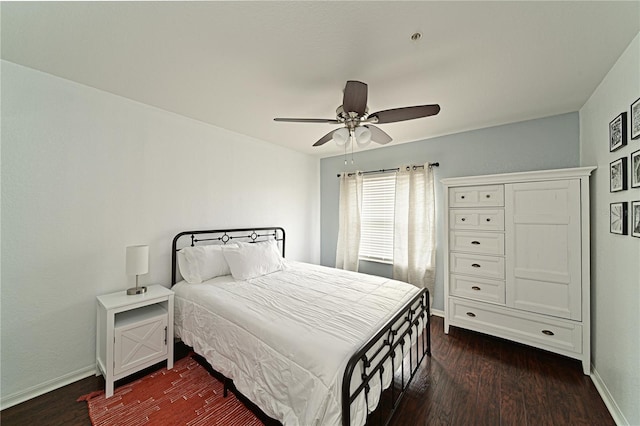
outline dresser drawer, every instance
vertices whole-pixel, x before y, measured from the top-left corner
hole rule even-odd
[[[450,286],[449,290],[452,295],[477,300],[490,302],[504,305],[505,301],[505,281],[497,280],[491,280],[477,277],[473,277],[451,274],[449,280]]]
[[[449,209],[449,225],[451,229],[462,230],[489,230],[500,231],[504,230],[504,210],[500,209]]]
[[[503,185],[490,185],[486,186],[453,187],[449,189],[449,207],[479,207],[502,206],[504,205],[504,189]]]
[[[498,306],[451,298],[449,302],[449,318],[451,323],[455,325],[542,348],[555,351],[561,350],[567,353],[582,353],[582,325],[573,322],[556,320],[548,317],[533,315],[529,315]]]
[[[504,280],[505,276],[505,259],[501,257],[486,256],[475,254],[469,254],[453,252],[450,255],[450,269],[452,273],[457,273],[490,278]]]
[[[504,255],[504,234],[500,233],[479,232],[469,231],[457,231],[451,231],[449,237],[449,248],[453,251],[463,251],[483,254]]]

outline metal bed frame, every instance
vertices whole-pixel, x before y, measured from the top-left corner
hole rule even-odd
[[[352,355],[344,371],[342,386],[342,426],[351,426],[351,405],[363,392],[367,408],[367,424],[372,417],[369,408],[371,382],[378,379],[381,384],[385,368],[390,362],[392,378],[390,386],[385,389],[380,388],[379,402],[374,412],[385,426],[391,420],[425,355],[431,356],[429,291],[422,288],[419,293],[401,308],[384,326]],[[280,227],[259,227],[230,229],[185,231],[175,235],[172,244],[172,286],[177,282],[177,252],[185,246],[178,247],[179,239],[189,236],[191,247],[199,243],[212,244],[226,244],[235,240],[253,243],[275,239],[279,244],[283,258],[285,254],[285,230]],[[353,376],[358,370],[360,366],[361,383],[352,393],[350,390]],[[232,381],[224,377],[224,395],[226,395]],[[380,414],[383,404],[389,407],[389,413],[386,417]],[[409,349],[404,353],[408,339]],[[398,361],[398,351],[401,355]]]

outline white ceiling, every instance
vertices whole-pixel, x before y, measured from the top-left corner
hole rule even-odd
[[[273,117],[334,118],[346,80],[361,80],[369,85],[369,111],[438,102],[443,110],[437,116],[379,126],[394,138],[394,144],[578,110],[640,29],[640,1],[496,2],[397,2],[393,1],[313,2],[214,2],[3,2],[1,6],[2,58],[208,123],[303,152],[324,157],[341,153],[331,142],[314,149],[311,144],[336,127],[328,124],[277,123]],[[422,40],[413,43],[409,37],[419,30]]]

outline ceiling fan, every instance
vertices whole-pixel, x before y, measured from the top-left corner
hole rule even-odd
[[[415,119],[439,114],[440,108],[439,104],[414,106],[384,110],[369,114],[367,106],[367,83],[349,80],[345,86],[342,105],[336,109],[336,119],[292,118],[274,118],[275,121],[283,122],[340,124],[344,127],[333,130],[314,143],[313,146],[320,146],[333,139],[340,146],[346,145],[353,139],[362,147],[372,141],[381,144],[388,144],[392,139],[388,134],[372,124],[383,124]]]

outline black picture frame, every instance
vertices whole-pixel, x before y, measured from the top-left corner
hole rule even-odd
[[[631,185],[632,188],[636,188],[640,187],[640,150],[633,152],[630,156],[630,163]]]
[[[640,97],[634,102],[630,105],[631,133],[631,139],[635,140],[636,139],[640,138]]]
[[[628,220],[627,219],[628,215],[627,210],[627,202],[617,202],[610,204],[610,233],[620,235],[627,235],[628,230],[627,227]]]
[[[631,206],[631,236],[635,237],[640,238],[640,200],[636,201],[632,201]]]
[[[620,114],[609,123],[609,144],[610,152],[615,151],[623,146],[627,144],[627,133],[626,116],[626,112],[623,112]]]
[[[610,163],[610,192],[617,192],[622,191],[627,189],[627,157],[622,157]]]

